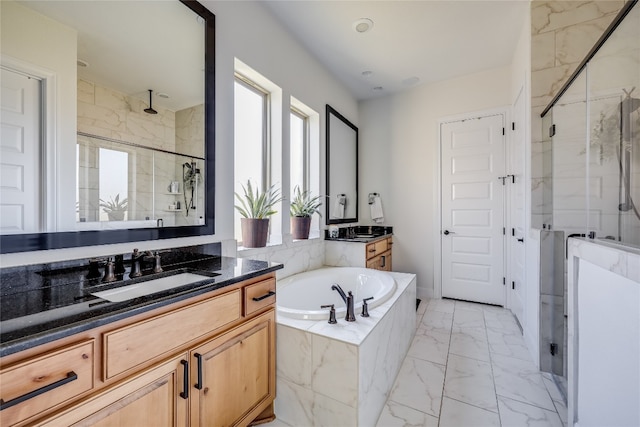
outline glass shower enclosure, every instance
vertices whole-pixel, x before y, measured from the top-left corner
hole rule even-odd
[[[542,114],[543,132],[548,149],[543,157],[544,184],[543,197],[543,229],[541,241],[541,369],[562,376],[566,376],[566,240],[572,236],[609,240],[618,244],[640,248],[640,6],[634,1],[627,3],[617,20],[603,37],[560,93]]]

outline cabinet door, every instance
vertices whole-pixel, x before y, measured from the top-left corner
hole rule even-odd
[[[246,426],[266,408],[270,405],[275,397],[275,311],[271,309],[265,313],[195,349],[191,354],[191,360],[194,366],[192,370],[192,380],[194,385],[191,403],[191,422],[193,426]]]
[[[180,427],[188,425],[188,395],[184,395],[185,387],[189,390],[188,384],[184,381],[189,369],[187,364],[186,353],[120,384],[106,390],[70,409],[42,421],[36,425],[54,427],[65,425],[101,427],[112,426],[175,426]]]

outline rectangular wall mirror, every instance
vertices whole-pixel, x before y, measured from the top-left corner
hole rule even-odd
[[[57,1],[7,0],[1,2],[2,137],[0,170],[2,178],[0,198],[0,251],[5,253],[210,234],[214,232],[214,97],[215,15],[195,0],[150,1]]]
[[[358,128],[329,105],[326,105],[326,184],[328,199],[326,214],[326,224],[354,223],[358,221]]]

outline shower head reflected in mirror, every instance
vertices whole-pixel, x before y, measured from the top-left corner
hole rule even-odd
[[[150,114],[158,114],[158,112],[154,109],[152,107],[152,92],[154,92],[150,89],[148,90],[149,94],[149,108],[143,110],[147,113]]]

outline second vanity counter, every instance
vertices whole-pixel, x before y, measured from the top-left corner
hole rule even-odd
[[[2,269],[0,278],[2,285],[0,291],[0,358],[8,355],[142,313],[226,287],[282,268],[281,264],[203,254],[188,254],[188,256],[163,264],[164,272],[132,280],[122,280],[107,284],[101,283],[100,279],[86,279],[87,271],[85,267],[46,266],[42,265]],[[170,276],[183,271],[202,275],[206,278],[193,283],[120,302],[110,302],[90,294],[155,278]]]

